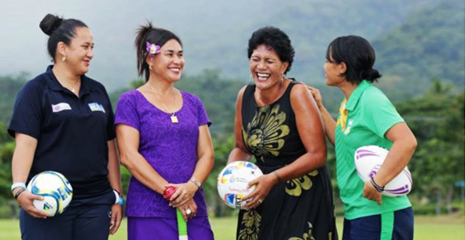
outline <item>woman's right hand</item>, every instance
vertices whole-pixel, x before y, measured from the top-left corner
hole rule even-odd
[[[321,110],[324,106],[323,107],[322,97],[320,91],[316,88],[312,87],[308,85],[307,84],[307,89],[310,90],[311,94],[312,94],[314,99],[317,104],[318,108]]]
[[[33,217],[38,218],[47,218],[48,214],[44,211],[38,209],[34,207],[33,202],[35,200],[43,200],[44,198],[40,196],[32,194],[32,193],[26,190],[21,194],[19,195],[17,199],[18,203],[21,207],[26,212]]]
[[[275,175],[271,174],[266,174],[259,177],[249,182],[248,187],[256,186],[255,187],[255,188],[252,192],[245,196],[242,200],[248,202],[248,203],[244,205],[245,210],[246,209],[250,209],[255,208],[262,204],[271,190],[277,182]]]
[[[180,184],[169,184],[164,187],[175,187],[176,189],[175,193],[173,194],[169,200],[170,202],[170,206],[172,206],[176,208],[178,208],[188,203],[188,201],[192,200],[195,194],[199,189],[193,182],[189,181],[188,182]]]

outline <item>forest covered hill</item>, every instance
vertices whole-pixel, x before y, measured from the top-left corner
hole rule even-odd
[[[211,35],[207,32],[198,36],[186,35],[185,45],[190,46],[187,51],[194,51],[196,61],[189,61],[189,53],[186,53],[187,66],[194,65],[197,72],[187,70],[178,86],[201,96],[209,110],[209,104],[221,106],[223,101],[232,101],[240,87],[247,83],[249,74],[246,52],[247,39],[253,30],[264,25],[277,25],[288,33],[296,50],[296,58],[292,69],[288,76],[319,87],[324,95],[330,96],[325,98],[326,105],[335,112],[343,94],[333,88],[324,86],[323,62],[327,45],[333,38],[342,35],[355,34],[363,36],[371,41],[377,53],[377,61],[375,66],[383,75],[378,84],[394,102],[420,95],[430,87],[432,78],[449,83],[459,92],[465,86],[465,3],[461,0],[418,0],[406,1],[396,0],[384,2],[357,0],[347,3],[316,0],[307,5],[300,2],[291,2],[280,8],[263,8],[275,17],[260,17],[245,19],[233,28],[221,29],[210,29],[211,34],[221,32],[207,44],[201,38]],[[18,74],[0,77],[0,120],[5,121],[9,119],[13,102],[21,82],[33,77],[33,73],[18,72]],[[125,86],[112,90],[108,86],[115,102],[120,93],[130,87],[130,82],[136,79],[134,75],[134,79],[125,79]],[[234,103],[224,103],[222,113],[218,115],[218,119],[224,119],[224,114],[233,114]],[[243,8],[245,13],[252,13],[252,9],[246,9],[246,2],[240,1],[233,11]],[[207,14],[203,20],[207,22],[212,21],[217,13]],[[192,37],[205,44],[188,44]],[[200,25],[198,29],[207,30],[206,25]],[[216,24],[225,24],[222,18]],[[278,5],[278,1],[273,0],[269,2]],[[220,83],[224,81],[230,81],[239,83]],[[216,57],[220,53],[221,59]],[[213,90],[213,94],[206,93]]]
[[[323,73],[324,53],[329,42],[337,36],[353,34],[363,36],[373,43],[384,38],[404,26],[416,15],[428,18],[441,4],[446,3],[453,7],[444,14],[439,13],[439,19],[446,21],[449,16],[463,16],[464,8],[464,0],[398,0],[382,1],[360,0],[332,0],[283,1],[279,0],[256,1],[240,0],[232,1],[198,0],[194,1],[186,0],[171,1],[153,0],[141,0],[133,3],[125,0],[101,0],[97,2],[90,0],[84,0],[63,4],[57,0],[47,0],[48,3],[58,2],[55,4],[40,4],[32,2],[26,6],[14,1],[5,1],[0,9],[0,19],[3,23],[0,38],[4,46],[0,52],[0,75],[14,75],[25,70],[33,76],[40,74],[49,62],[46,50],[46,35],[40,31],[38,24],[45,14],[49,12],[58,14],[68,18],[82,19],[92,30],[95,40],[95,56],[92,61],[89,76],[103,83],[110,92],[128,86],[130,81],[137,78],[135,58],[134,40],[137,27],[149,20],[156,26],[169,29],[179,35],[183,42],[186,61],[185,74],[190,76],[200,74],[205,69],[218,69],[222,78],[247,81],[249,77],[248,62],[246,54],[247,42],[253,31],[261,27],[269,25],[279,27],[288,33],[296,50],[295,62],[289,76],[313,84],[323,84]],[[445,26],[463,31],[463,20]],[[442,31],[442,25],[424,25],[432,29],[419,29],[434,32]],[[18,59],[18,51],[23,52],[26,47],[29,56]],[[409,47],[410,42],[404,39],[398,43]],[[375,47],[378,52],[382,52],[384,43]],[[432,42],[439,47],[442,40]],[[443,75],[437,75],[437,79],[442,79]],[[386,59],[379,58],[379,64]]]
[[[386,33],[373,41],[373,46],[377,51],[378,67],[383,70],[387,83],[381,84],[382,88],[390,89],[394,98],[399,97],[403,98],[415,96],[422,93],[429,87],[433,78],[446,82],[457,88],[455,92],[461,92],[465,84],[465,1],[459,0],[451,0],[442,2],[411,15],[403,25]]]
[[[436,214],[445,203],[448,207],[458,189],[452,184],[464,177],[464,146],[465,42],[465,4],[463,0],[452,0],[370,1],[366,0],[338,1],[312,0],[310,5],[295,1],[282,5],[282,1],[274,0],[252,4],[242,0],[238,0],[232,11],[238,14],[233,25],[229,24],[221,16],[222,12],[211,12],[200,20],[193,18],[192,22],[205,21],[196,28],[180,28],[184,34],[180,34],[186,47],[186,70],[181,81],[175,84],[178,88],[198,95],[204,103],[212,123],[211,129],[215,150],[215,167],[204,185],[209,206],[215,208],[219,215],[227,215],[226,208],[216,193],[216,176],[224,165],[233,146],[233,127],[236,96],[239,89],[247,83],[250,73],[246,54],[247,40],[251,33],[259,27],[266,25],[278,26],[289,34],[296,50],[296,58],[292,69],[288,76],[318,87],[322,93],[325,105],[331,112],[336,113],[343,96],[337,89],[324,85],[323,63],[327,44],[337,36],[354,34],[366,37],[373,45],[377,54],[376,68],[384,75],[377,84],[394,103],[416,136],[419,146],[409,165],[416,184],[412,194],[423,202],[437,201]],[[14,147],[13,139],[7,135],[5,130],[11,117],[13,105],[18,91],[25,82],[39,73],[31,70],[26,63],[35,56],[30,52],[20,62],[27,69],[19,69],[9,75],[0,69],[0,130],[0,194],[0,217],[9,215],[8,201],[12,199],[10,191],[11,167],[11,157]],[[114,108],[121,93],[144,83],[135,76],[134,54],[125,48],[114,50],[127,37],[120,37],[108,36],[114,44],[97,45],[105,56],[104,64],[97,58],[92,63],[91,77],[103,82],[109,91]],[[200,0],[189,4],[190,10],[184,18],[195,16],[196,3],[207,3],[209,0]],[[334,174],[334,150],[328,145],[328,165]],[[130,174],[121,166],[124,190],[126,188]],[[14,70],[18,51],[14,58],[7,58],[12,64],[7,66]],[[47,62],[36,61],[42,72]],[[108,5],[108,11],[114,10],[115,5]],[[336,185],[334,185],[335,199],[338,198]],[[150,12],[147,7],[141,14]],[[136,11],[129,7],[126,12]],[[250,6],[261,7],[259,11]],[[261,10],[269,13],[260,15]],[[11,47],[2,49],[5,53]],[[281,7],[274,7],[269,4],[275,4]],[[416,205],[416,211],[422,210]],[[95,32],[102,30],[96,27]]]

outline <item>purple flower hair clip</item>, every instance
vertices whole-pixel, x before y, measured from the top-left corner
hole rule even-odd
[[[150,42],[146,42],[146,50],[148,54],[152,57],[156,54],[160,52],[160,47],[159,45],[151,44]]]

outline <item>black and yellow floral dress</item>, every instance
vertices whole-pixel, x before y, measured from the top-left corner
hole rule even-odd
[[[237,239],[242,240],[309,240],[314,239],[318,240],[337,239],[337,233],[335,225],[334,208],[330,175],[326,166],[308,173],[304,176],[281,183],[275,185],[259,207],[248,211],[242,209],[239,213]],[[244,143],[250,153],[255,156],[256,163],[263,172],[267,174],[286,165],[291,163],[307,152],[301,140],[297,129],[295,115],[290,104],[290,94],[292,87],[298,82],[292,81],[281,98],[270,105],[263,107],[258,107],[254,98],[255,85],[248,85],[244,93],[242,107],[243,137]]]

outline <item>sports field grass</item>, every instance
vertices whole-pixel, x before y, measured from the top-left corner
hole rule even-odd
[[[456,240],[465,240],[465,224],[464,211],[453,215],[436,217],[428,216],[415,216],[415,240],[435,240],[439,239]],[[235,236],[236,218],[212,218],[210,219],[216,240],[234,240]],[[0,219],[0,240],[15,240],[20,239],[19,226],[18,220]],[[126,222],[124,221],[122,226],[116,235],[110,237],[110,240],[126,240]],[[338,226],[339,236],[342,232],[342,218],[338,218]]]

